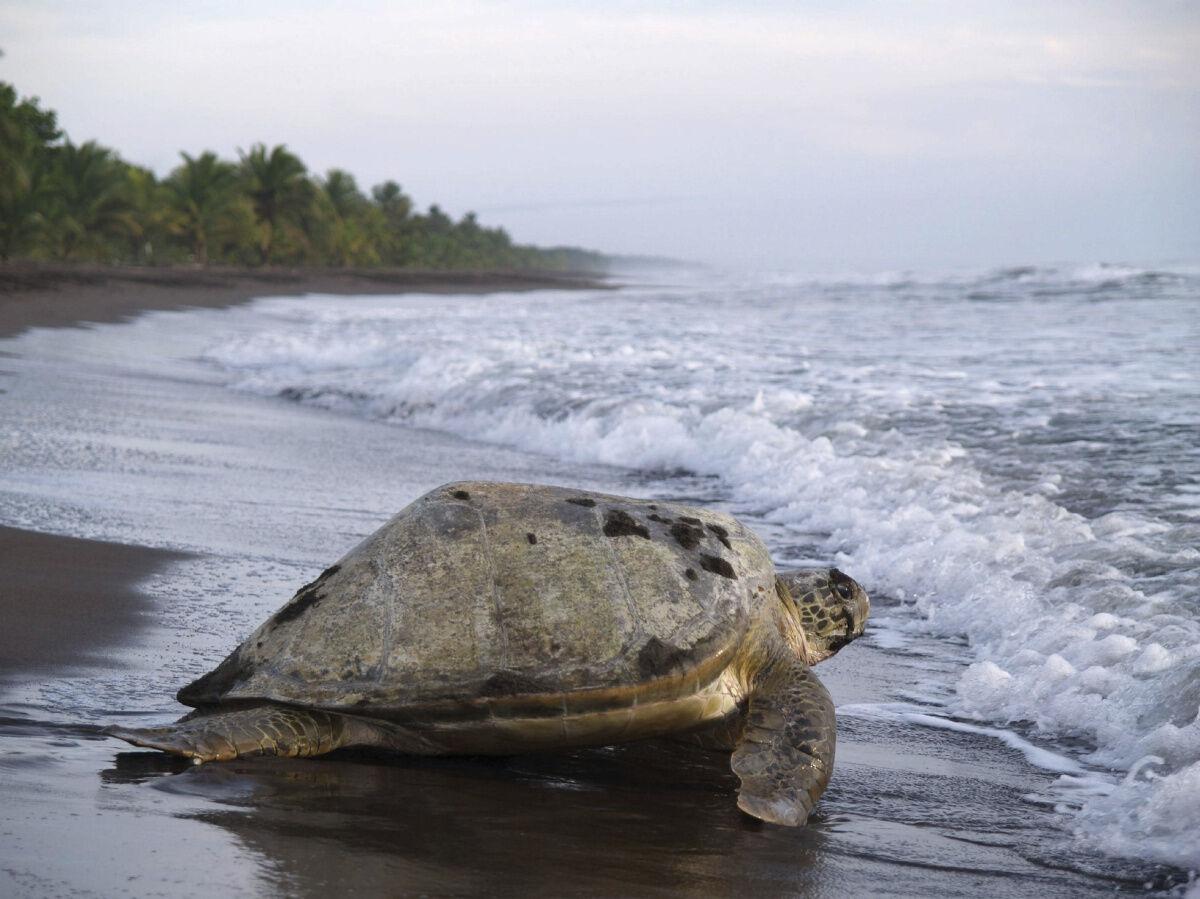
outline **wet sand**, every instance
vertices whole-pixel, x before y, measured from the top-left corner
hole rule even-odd
[[[0,681],[18,675],[102,663],[105,649],[127,643],[144,617],[154,611],[150,598],[136,589],[139,582],[184,555],[157,549],[51,535],[0,526],[0,622]]]
[[[264,398],[240,396],[186,374],[130,371],[110,347],[73,367],[92,334],[0,343],[5,354],[0,410],[19,434],[3,464],[0,495],[24,525],[67,530],[98,521],[108,533],[140,533],[190,554],[7,530],[0,535],[0,582],[21,586],[3,599],[4,622],[24,617],[27,637],[3,628],[9,675],[0,703],[0,895],[236,895],[787,896],[1081,896],[1167,887],[1179,873],[1080,855],[1041,800],[1057,777],[996,740],[857,713],[854,709],[888,702],[944,664],[915,642],[899,653],[867,635],[818,669],[841,711],[835,778],[806,829],[765,826],[739,813],[727,757],[663,742],[497,760],[427,760],[351,752],[313,760],[259,759],[197,767],[100,736],[102,724],[163,722],[185,711],[170,700],[173,690],[213,664],[291,592],[423,489],[459,476],[533,480],[617,491],[625,472],[584,469],[429,432],[382,425]],[[175,320],[139,338],[156,349]],[[877,616],[896,611],[888,596],[874,596]],[[73,618],[69,643],[56,635]]]
[[[427,271],[396,269],[319,269],[285,268],[258,269],[174,267],[116,267],[11,263],[0,265],[0,338],[13,336],[30,327],[66,326],[86,322],[115,322],[144,311],[197,307],[227,307],[262,295],[318,293],[338,294],[479,293],[549,289],[603,289],[603,279],[583,273],[480,271]]]

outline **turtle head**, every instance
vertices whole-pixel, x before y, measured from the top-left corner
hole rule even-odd
[[[863,633],[870,608],[870,603],[866,592],[857,582],[836,568],[800,569],[780,572],[778,579],[786,589],[785,605],[790,600],[790,612],[804,632],[809,648],[809,664],[814,664],[831,656],[848,643]]]

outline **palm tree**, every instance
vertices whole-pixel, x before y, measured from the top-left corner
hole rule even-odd
[[[322,187],[338,217],[344,220],[348,220],[360,212],[367,205],[367,200],[358,188],[354,175],[340,169],[330,169],[322,183]]]
[[[127,182],[123,164],[112,151],[91,140],[78,146],[68,141],[63,146],[54,149],[50,178],[49,225],[54,238],[54,254],[66,260],[81,250],[104,251],[112,238],[126,238],[138,232],[139,227],[132,213],[132,206],[126,195]]]
[[[259,248],[262,262],[269,265],[280,223],[302,211],[311,199],[311,185],[307,178],[307,171],[302,161],[282,145],[277,145],[269,151],[263,143],[252,145],[249,153],[239,151],[245,188],[253,204],[255,215],[261,227],[260,244]]]
[[[0,260],[5,260],[13,253],[34,245],[44,222],[43,210],[47,199],[49,146],[61,136],[54,111],[40,109],[36,98],[20,100],[12,85],[0,81]]]
[[[160,249],[167,244],[167,237],[173,226],[174,212],[169,203],[169,196],[165,182],[160,181],[150,168],[124,163],[123,168],[126,183],[123,194],[130,204],[132,218],[137,226],[129,235],[127,255],[131,261],[151,263],[155,261],[156,242]]]
[[[411,260],[414,249],[411,238],[414,223],[411,218],[412,202],[395,180],[388,180],[372,188],[373,208],[378,224],[376,231],[376,244],[379,254],[386,263],[393,265],[401,265]]]
[[[49,179],[45,160],[33,159],[22,163],[19,168],[15,166],[0,174],[0,261],[6,261],[14,254],[18,254],[23,250],[36,247],[45,229],[45,210],[49,188]]]
[[[404,222],[411,215],[412,203],[409,197],[404,194],[400,185],[392,179],[375,186],[372,190],[372,196],[375,203],[383,213],[390,225],[396,226]]]
[[[381,212],[371,204],[359,189],[353,176],[344,170],[330,169],[322,183],[322,209],[326,212],[327,256],[340,265],[370,265],[379,263],[381,240],[385,227]]]
[[[203,266],[208,260],[209,241],[229,214],[236,197],[235,189],[238,177],[237,169],[233,164],[222,161],[212,151],[206,151],[196,158],[182,152],[183,163],[171,172],[167,182],[171,206],[176,216],[175,231],[185,235],[191,243],[193,256]]]

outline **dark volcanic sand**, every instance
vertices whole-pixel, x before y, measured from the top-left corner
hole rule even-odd
[[[105,648],[126,643],[153,606],[149,598],[135,589],[138,582],[183,555],[156,549],[42,534],[0,526],[0,622],[0,681],[20,671],[51,671],[58,668],[98,662]]]
[[[604,286],[596,276],[569,273],[535,272],[451,271],[294,269],[154,268],[13,264],[0,265],[0,338],[12,336],[30,327],[71,325],[83,322],[109,322],[122,320],[142,311],[189,307],[225,307],[263,295],[317,293],[343,294],[452,293],[477,293],[547,289],[598,289]]]

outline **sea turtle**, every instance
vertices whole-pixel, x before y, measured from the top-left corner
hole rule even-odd
[[[711,510],[540,485],[467,482],[445,485],[419,498],[293,597],[213,670],[178,692],[179,701],[197,709],[172,726],[144,729],[108,728],[113,737],[206,762],[254,754],[312,756],[349,746],[371,746],[424,755],[513,753],[598,745],[677,734],[732,751],[732,768],[741,780],[738,806],[756,818],[787,825],[803,824],[832,774],[835,738],[834,705],[810,667],[862,633],[870,602],[858,583],[834,568],[775,571],[763,542],[734,518]]]

